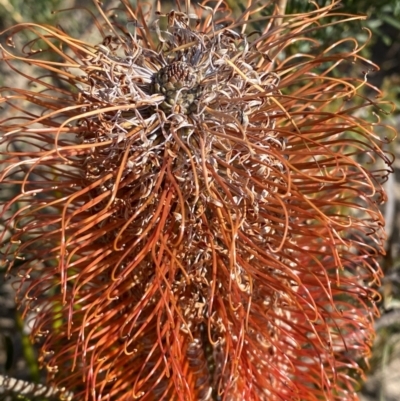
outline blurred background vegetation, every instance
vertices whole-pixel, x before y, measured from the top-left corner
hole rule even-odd
[[[376,321],[377,336],[367,382],[360,390],[362,401],[391,401],[400,400],[400,212],[400,162],[395,162],[395,172],[387,184],[387,189],[389,200],[383,211],[387,219],[387,254],[382,263],[386,276],[383,280],[381,310],[382,316]],[[389,118],[388,124],[400,126],[400,0],[344,0],[337,13],[367,15],[367,19],[363,21],[350,21],[343,24],[331,26],[316,33],[317,38],[326,46],[342,38],[354,37],[364,43],[372,32],[372,37],[364,49],[362,55],[379,66],[380,70],[369,75],[369,82],[383,90],[385,98],[392,101],[396,106],[397,111]],[[32,400],[32,387],[22,389],[30,384],[40,385],[44,378],[37,365],[35,348],[29,343],[28,336],[29,330],[20,318],[19,311],[15,310],[11,286],[4,280],[0,270],[0,398],[7,397],[8,400]],[[17,23],[32,21],[46,24],[59,24],[75,36],[79,37],[89,31],[87,15],[77,13],[72,20],[70,14],[53,14],[53,10],[90,5],[91,0],[0,0],[0,27],[1,31]],[[275,0],[282,13],[287,14],[311,11],[315,6],[306,0]],[[21,390],[17,393],[6,395],[1,393],[2,381],[6,375],[20,380]],[[16,85],[12,74],[0,64],[0,86]],[[227,0],[236,14],[245,8],[246,0]],[[43,396],[45,389],[36,386],[39,391],[36,400],[46,401],[59,398],[59,394]],[[105,8],[118,4],[118,0],[105,0]],[[400,148],[397,141],[390,150],[400,156]],[[314,0],[320,6],[327,4],[330,0]],[[293,51],[302,50],[294,48]]]

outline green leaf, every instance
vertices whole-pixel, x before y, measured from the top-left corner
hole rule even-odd
[[[391,16],[387,15],[381,15],[380,17],[383,21],[397,29],[400,30],[400,20],[397,19]]]

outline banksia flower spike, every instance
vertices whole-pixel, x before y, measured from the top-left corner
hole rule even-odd
[[[32,337],[41,343],[40,363],[47,368],[49,383],[73,391],[76,400],[246,400],[357,400],[355,389],[373,338],[373,318],[380,274],[377,258],[383,252],[384,224],[378,205],[386,198],[381,185],[389,173],[390,160],[381,149],[393,134],[388,129],[382,137],[377,133],[383,105],[358,94],[373,66],[359,55],[362,47],[352,38],[324,47],[312,35],[326,25],[362,18],[336,11],[337,2],[304,14],[286,16],[281,24],[275,24],[277,12],[271,1],[264,5],[249,1],[243,13],[235,19],[224,1],[196,4],[177,2],[171,11],[138,3],[136,9],[124,0],[108,13],[95,1],[92,14],[99,35],[90,34],[93,44],[73,38],[60,28],[25,23],[4,32],[11,46],[25,30],[34,38],[20,50],[3,47],[3,60],[18,73],[15,61],[30,64],[36,76],[19,73],[33,84],[30,89],[2,88],[0,96],[8,115],[1,121],[2,135],[1,183],[4,188],[18,185],[19,194],[3,202],[3,249],[10,274],[17,273],[17,301],[32,322]],[[290,45],[301,41],[309,51],[290,53]],[[376,115],[374,123],[362,118],[369,107]]]

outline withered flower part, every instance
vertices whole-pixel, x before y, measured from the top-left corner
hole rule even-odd
[[[223,1],[193,5],[177,2],[173,10],[154,10],[138,1],[137,8],[122,0],[119,8],[105,12],[95,0],[97,34],[88,35],[95,45],[71,37],[62,29],[25,22],[4,32],[12,46],[26,30],[32,39],[24,46],[2,47],[4,62],[33,84],[30,89],[1,88],[1,100],[7,113],[1,123],[1,185],[10,193],[17,185],[18,194],[3,201],[1,213],[4,219],[3,250],[10,274],[17,274],[17,301],[33,322],[32,337],[42,342],[40,361],[47,368],[49,383],[72,390],[76,400],[104,401],[153,400],[205,401],[356,400],[357,377],[362,374],[361,363],[368,356],[373,336],[373,318],[380,274],[377,258],[383,252],[384,224],[378,205],[386,198],[381,186],[390,170],[390,159],[382,149],[393,133],[377,134],[384,103],[364,98],[360,93],[373,66],[359,55],[362,48],[353,37],[325,47],[312,36],[326,25],[362,18],[336,11],[337,1],[306,14],[286,16],[281,25],[275,23],[276,10],[271,1],[263,5],[249,0],[245,11],[235,20]],[[367,109],[375,111],[375,121],[366,121]],[[19,62],[32,66],[31,73],[25,73]],[[299,42],[298,51],[289,50]]]

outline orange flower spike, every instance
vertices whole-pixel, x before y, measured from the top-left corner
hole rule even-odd
[[[325,47],[312,36],[325,26],[363,18],[336,12],[337,1],[309,13],[285,16],[281,25],[274,24],[277,11],[271,2],[261,6],[249,0],[246,10],[236,20],[225,2],[195,4],[177,1],[173,10],[162,10],[159,1],[154,10],[139,1],[136,9],[124,0],[116,10],[104,11],[96,0],[91,14],[97,33],[90,33],[93,44],[73,38],[60,29],[26,23],[3,32],[14,49],[2,47],[3,61],[35,86],[31,90],[1,87],[1,99],[6,116],[1,122],[1,186],[6,189],[0,208],[5,227],[1,238],[9,274],[17,274],[17,300],[26,315],[33,316],[32,339],[42,339],[40,361],[47,370],[49,383],[72,390],[76,400],[95,401],[161,400],[194,401],[357,400],[355,378],[363,376],[358,360],[368,357],[373,337],[373,315],[377,315],[375,289],[382,274],[376,259],[384,252],[384,222],[378,206],[386,198],[382,185],[390,171],[391,161],[382,148],[395,136],[388,126],[382,139],[380,116],[386,103],[364,98],[363,87],[373,90],[358,65],[376,68],[359,55],[363,47],[353,37]],[[308,41],[311,53],[290,52],[290,45]],[[14,39],[26,30],[32,40],[22,47]],[[360,109],[375,111],[376,122],[366,121]],[[20,71],[21,62],[31,66],[30,73]],[[259,36],[253,34],[258,26],[264,27]]]

